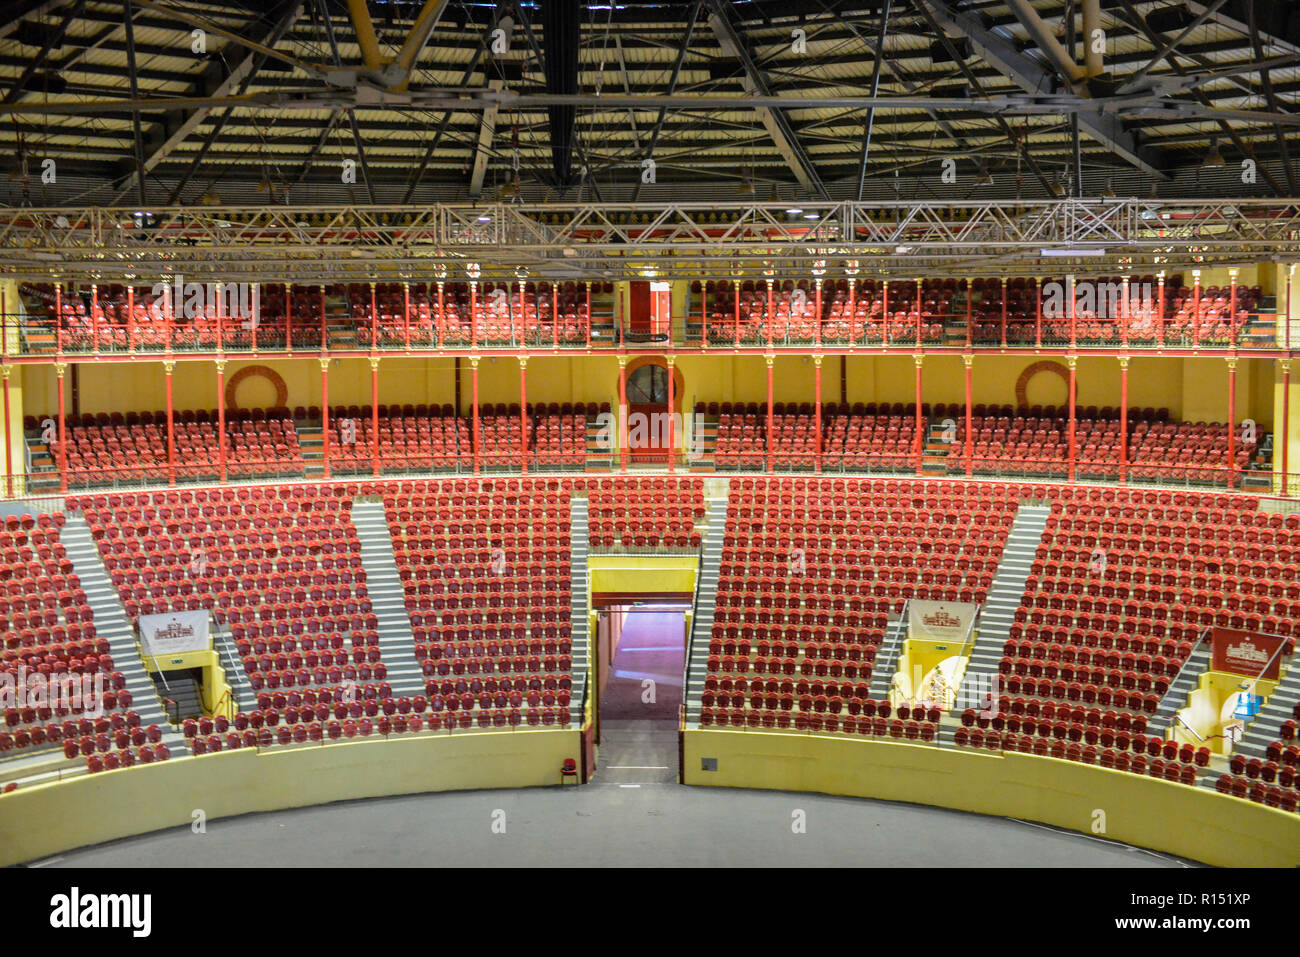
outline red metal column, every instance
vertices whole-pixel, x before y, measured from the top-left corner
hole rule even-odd
[[[527,356],[519,356],[520,390],[520,423],[521,451],[520,456],[521,472],[526,475],[528,471],[528,415],[526,377]]]
[[[701,306],[700,310],[701,330],[701,348],[706,350],[708,343],[707,325],[708,321],[708,294],[710,282],[707,280],[701,284]]]
[[[922,404],[922,370],[924,355],[914,355],[915,371],[915,428],[914,443],[916,475],[922,475],[922,469],[924,450]]]
[[[821,474],[823,465],[823,436],[822,413],[822,355],[814,355],[813,359],[815,366],[815,401],[814,405],[815,423],[815,464],[816,472]]]
[[[1007,280],[1005,276],[1000,278],[1001,298],[1001,343],[1004,348],[1007,348],[1008,301]]]
[[[134,353],[135,349],[135,328],[134,305],[134,285],[130,284],[127,289],[128,310],[127,325],[128,351]]]
[[[176,481],[175,468],[174,398],[173,393],[173,373],[175,364],[174,360],[164,361],[167,428],[167,445],[168,479],[169,485],[174,486]]]
[[[1157,316],[1156,323],[1158,347],[1163,348],[1165,341],[1165,277],[1163,269],[1158,275]]]
[[[65,378],[67,364],[62,361],[55,364],[57,379],[57,404],[58,414],[56,438],[56,456],[59,464],[60,478],[60,487],[62,492],[67,492],[67,462],[65,437],[66,433],[66,411]]]
[[[326,292],[326,288],[325,284],[321,284],[320,289],[320,301],[321,305],[320,322],[320,348],[322,352],[328,351],[328,342]]]
[[[526,298],[526,283],[520,280],[519,299],[519,310],[517,322],[517,336],[516,340],[519,345],[524,345],[527,339]],[[516,323],[512,323],[512,330],[516,325]]]
[[[1230,347],[1235,349],[1237,345],[1237,287],[1238,269],[1234,267],[1229,269],[1230,279],[1230,300],[1229,304],[1230,316]]]
[[[378,347],[378,316],[377,305],[376,282],[372,280],[369,284],[370,288],[370,321],[371,343],[372,350]]]
[[[1076,417],[1077,395],[1077,366],[1078,356],[1067,356],[1067,362],[1069,369],[1069,406],[1068,429],[1068,481],[1075,482],[1077,452],[1076,447]],[[1071,296],[1073,293],[1073,281],[1071,276]]]
[[[675,472],[676,446],[676,405],[677,399],[675,385],[675,357],[669,355],[666,359],[668,376],[668,415],[669,419],[668,472]]]
[[[1236,416],[1236,374],[1237,358],[1228,358],[1227,362],[1228,366],[1228,424],[1227,475],[1227,489],[1232,490],[1235,486]]]
[[[822,343],[822,297],[821,293],[822,285],[822,280],[819,276],[815,281],[815,343],[818,348]]]
[[[552,307],[553,349],[558,350],[558,333],[559,325],[558,302],[558,283],[553,281],[552,284]]]
[[[292,329],[292,318],[293,314],[292,303],[292,287],[289,282],[283,283],[285,300],[285,336],[286,352],[292,354],[293,350]]]
[[[590,281],[584,282],[587,307],[585,321],[586,349],[590,351],[591,345],[591,327],[592,323],[591,304],[591,290]]]
[[[380,357],[370,357],[371,384],[372,474],[377,478],[380,474],[379,403],[379,374]]]
[[[740,308],[740,297],[739,284],[734,278],[732,282],[733,287],[734,309],[733,328],[735,345],[738,349],[741,343]]]
[[[1122,292],[1120,306],[1120,315],[1121,343],[1123,348],[1127,349],[1129,342],[1130,318],[1131,314],[1130,305],[1130,278],[1126,273],[1122,278]]]
[[[223,283],[215,283],[216,297],[216,341],[218,354],[224,350],[224,337],[223,308],[224,302]]]
[[[403,282],[404,311],[403,312],[403,337],[404,347],[409,353],[410,347],[410,282]]]
[[[627,443],[628,439],[627,418],[627,375],[626,371],[627,357],[619,355],[618,359],[619,367],[619,400],[618,415],[619,431],[620,471],[626,473],[628,466],[628,454]]]
[[[331,448],[329,395],[328,390],[328,369],[330,360],[322,356],[319,360],[321,373],[322,411],[322,448],[323,478],[330,479]]]
[[[61,356],[64,350],[63,343],[63,326],[62,301],[62,282],[56,280],[55,285],[55,301],[56,305],[55,316],[56,346],[56,351]]]
[[[3,376],[3,405],[4,425],[3,432],[5,447],[6,486],[8,497],[12,498],[14,493],[12,449],[10,418],[10,387],[11,365],[6,362],[0,370]]]
[[[224,372],[227,360],[218,358],[215,362],[216,370],[216,393],[218,428],[217,432],[218,444],[218,460],[220,481],[224,484],[227,480],[227,459],[226,410]]]
[[[1193,270],[1193,278],[1194,282],[1193,293],[1193,348],[1199,348],[1200,344],[1201,331],[1200,324],[1200,306],[1201,294],[1200,269]]]
[[[1128,465],[1128,388],[1129,358],[1122,355],[1119,359],[1120,365],[1120,423],[1121,427],[1120,444],[1119,482],[1124,485],[1127,481]]]
[[[1119,484],[1124,485],[1128,480],[1128,356],[1122,354],[1119,358]]]
[[[882,321],[883,325],[882,334],[882,340],[884,347],[888,348],[890,341],[890,323],[889,300],[889,279],[884,279],[882,286]]]
[[[445,280],[437,280],[437,287],[438,302],[435,320],[436,339],[439,350],[443,347],[445,331],[445,314],[444,310],[445,306],[444,296],[445,284]]]
[[[1289,496],[1290,487],[1288,470],[1289,466],[1289,447],[1290,443],[1289,426],[1290,359],[1280,360],[1282,371],[1283,400],[1282,421],[1281,463],[1282,475],[1282,496]]]
[[[916,347],[919,351],[922,345],[922,335],[923,281],[919,276],[916,280]]]
[[[965,433],[966,437],[964,450],[965,470],[967,477],[971,477],[973,473],[973,428],[972,405],[972,378],[973,354],[963,355],[964,369],[965,411]]]
[[[1042,344],[1042,282],[1038,277],[1034,277],[1034,295],[1036,307],[1035,332],[1035,344],[1037,348],[1041,348]]]
[[[1072,275],[1066,275],[1066,294],[1068,298],[1069,312],[1069,342],[1071,349],[1077,345],[1077,313],[1076,290],[1076,277]]]
[[[766,314],[767,336],[767,341],[769,348],[773,345],[774,337],[774,280],[771,278],[767,278],[767,307]]]
[[[474,346],[478,344],[478,336],[477,281],[470,282],[470,313],[471,335],[471,342]]]
[[[248,319],[248,323],[251,330],[251,343],[252,351],[255,355],[258,350],[258,331],[260,324],[260,315],[256,316],[250,315]],[[257,307],[260,313],[260,284],[253,283],[253,302],[258,303]]]
[[[766,431],[766,470],[769,474],[773,472],[775,450],[773,437],[774,419],[774,356],[768,354],[766,361],[767,406]]]
[[[1285,321],[1284,346],[1289,352],[1290,344],[1292,278],[1296,265],[1292,264],[1288,270],[1285,288],[1286,301],[1285,310]]]
[[[970,349],[972,342],[972,318],[973,300],[972,279],[966,278],[966,289],[965,344],[966,348]]]
[[[479,474],[481,469],[482,454],[480,428],[478,374],[479,356],[471,356],[472,402],[472,432],[473,470],[474,474]]]
[[[100,352],[99,331],[99,311],[97,295],[97,284],[92,283],[91,288],[91,310],[93,351],[97,356]]]

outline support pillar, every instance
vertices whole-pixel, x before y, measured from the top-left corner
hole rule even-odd
[[[965,435],[964,460],[965,473],[968,478],[973,475],[973,447],[972,380],[973,354],[967,354],[962,356],[964,365],[965,419]]]
[[[769,474],[773,472],[775,452],[773,435],[774,423],[774,356],[770,354],[765,357],[766,363],[766,392],[767,400],[766,431],[766,470]]]
[[[175,461],[174,399],[173,388],[173,375],[175,364],[175,360],[168,360],[163,363],[165,375],[165,390],[167,425],[167,448],[168,482],[170,486],[176,485]]]
[[[815,470],[819,474],[823,471],[823,434],[822,411],[822,355],[818,354],[813,356],[815,368],[815,401],[814,405],[815,429]]]
[[[1238,361],[1235,357],[1226,359],[1228,366],[1228,429],[1227,470],[1226,483],[1229,491],[1233,490],[1236,485],[1235,477],[1236,469],[1235,463],[1236,441],[1236,370]]]
[[[973,283],[973,279],[967,278],[966,283],[965,345],[968,350],[972,346],[972,339]]]
[[[292,288],[289,282],[283,283],[285,300],[285,347],[288,354],[292,355],[293,351],[292,320],[293,316],[292,301]]]
[[[381,469],[380,456],[379,403],[379,374],[380,358],[372,355],[369,359],[371,374],[371,440],[372,472],[373,476],[378,477]]]
[[[331,428],[328,383],[328,374],[330,359],[325,356],[318,359],[321,372],[322,434],[322,467],[324,479],[329,480],[331,473]]]
[[[888,348],[890,344],[890,331],[889,288],[889,279],[884,279],[882,285],[882,342],[884,347]]]
[[[1158,285],[1156,326],[1157,334],[1157,346],[1163,348],[1165,341],[1165,272],[1161,270],[1157,278]]]
[[[1201,292],[1201,270],[1195,269],[1193,273],[1193,319],[1192,323],[1193,347],[1199,349],[1201,334],[1200,312]]]
[[[1289,447],[1290,443],[1289,424],[1290,359],[1279,360],[1282,371],[1282,389],[1283,393],[1282,416],[1281,467],[1282,475],[1281,492],[1284,497],[1289,497],[1290,484],[1289,479]]]
[[[218,428],[218,466],[220,482],[224,484],[228,481],[227,446],[228,440],[226,432],[226,409],[224,372],[227,360],[220,358],[215,361],[216,373],[216,393]]]
[[[480,357],[476,356],[470,356],[471,372],[472,447],[473,451],[473,474],[480,474],[482,462],[482,448],[480,428],[479,379],[478,369]]]
[[[1069,309],[1069,344],[1071,348],[1077,347],[1077,312],[1076,289],[1076,277],[1072,275],[1067,275],[1066,291]]]
[[[922,346],[923,333],[922,328],[923,292],[923,279],[919,277],[915,280],[916,284],[916,349],[920,350]]]
[[[822,343],[822,278],[818,276],[815,280],[815,344],[819,349]]]
[[[1122,355],[1119,359],[1120,367],[1120,457],[1118,473],[1120,484],[1127,484],[1129,454],[1128,449],[1128,393],[1129,357]]]
[[[521,474],[528,474],[528,460],[529,418],[528,413],[526,376],[527,356],[518,356],[520,380],[520,423],[519,421],[521,443],[520,460]]]
[[[627,357],[622,355],[617,357],[619,365],[619,391],[618,402],[620,472],[627,473],[629,457],[627,445],[628,439],[627,416]]]
[[[1130,277],[1127,273],[1122,276],[1121,287],[1120,315],[1119,317],[1121,334],[1120,338],[1122,347],[1127,349],[1129,344],[1129,335],[1131,311],[1130,306]]]
[[[1035,276],[1033,280],[1034,286],[1035,312],[1035,344],[1036,348],[1041,348],[1042,344],[1042,280]]]
[[[57,380],[57,430],[55,438],[55,445],[56,457],[60,474],[60,491],[66,493],[67,489],[67,461],[65,437],[66,433],[66,398],[65,377],[68,363],[56,361],[55,365]]]
[[[1008,328],[1008,299],[1007,278],[1004,276],[1000,278],[1001,304],[1001,344],[1004,349],[1008,344],[1007,334]]]
[[[1077,457],[1076,438],[1077,391],[1077,366],[1078,356],[1071,355],[1066,357],[1069,370],[1069,404],[1068,427],[1068,452],[1067,473],[1069,482],[1075,482]],[[1073,291],[1073,280],[1071,276],[1071,295]]]
[[[1230,280],[1230,298],[1229,302],[1230,322],[1230,347],[1234,349],[1237,347],[1237,290],[1238,286],[1237,282],[1239,273],[1238,268],[1232,266],[1229,270]]]
[[[918,476],[923,474],[924,439],[923,434],[922,393],[922,369],[925,356],[917,353],[914,357],[915,369],[915,426],[914,441],[915,469]]]

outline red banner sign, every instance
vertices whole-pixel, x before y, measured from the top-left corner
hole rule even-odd
[[[1280,649],[1285,641],[1282,637],[1222,628],[1213,628],[1211,633],[1213,670],[1226,672],[1252,678],[1258,677],[1267,680],[1275,680],[1279,677]]]

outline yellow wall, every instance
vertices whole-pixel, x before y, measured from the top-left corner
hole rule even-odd
[[[467,789],[532,787],[559,784],[559,769],[566,758],[580,759],[580,732],[572,730],[526,730],[507,732],[473,732],[351,742],[304,748],[233,751],[95,774],[0,795],[0,867],[26,862],[71,849],[192,822],[194,809],[204,810],[208,821],[241,814],[391,795]]]
[[[670,593],[694,592],[698,560],[693,556],[607,556],[595,555],[588,558],[590,591],[594,593],[625,593],[629,592]]]
[[[1106,838],[1224,866],[1295,866],[1300,863],[1300,816],[1215,792],[1064,760],[1011,753],[982,752],[842,737],[703,729],[685,731],[683,780],[685,784],[806,791],[920,803],[998,816],[1031,820],[1092,834],[1098,811],[1103,812]],[[702,758],[717,758],[718,771],[700,771]]]

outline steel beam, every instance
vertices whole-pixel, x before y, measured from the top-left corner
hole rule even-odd
[[[1052,89],[1053,77],[1031,59],[1018,51],[1011,42],[989,29],[976,16],[955,10],[949,0],[914,0],[928,9],[945,29],[965,34],[981,57],[991,66],[1000,70],[1025,90],[1032,93]],[[1109,150],[1144,172],[1165,179],[1170,178],[1149,150],[1140,143],[1135,135],[1125,130],[1118,117],[1110,113],[1083,112],[1076,104],[1081,128]]]
[[[495,135],[495,128],[498,117],[498,108],[490,107],[483,112],[480,124],[469,188],[469,195],[473,197],[481,196],[490,155],[491,146]],[[493,79],[488,82],[488,90],[498,91],[504,88],[504,80]]]
[[[774,144],[801,185],[825,199],[828,195],[814,164],[800,143],[788,118],[779,107],[757,107],[756,111]],[[772,96],[767,81],[753,59],[731,19],[730,5],[720,0],[709,0],[710,8],[709,23],[725,55],[738,60],[745,72],[744,86],[751,95]]]

